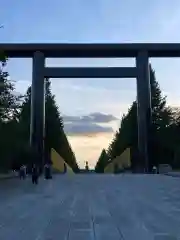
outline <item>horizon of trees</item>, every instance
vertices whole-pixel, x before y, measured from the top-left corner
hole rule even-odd
[[[12,81],[8,77],[8,73],[4,70],[7,63],[7,58],[1,58],[0,63],[0,144],[1,148],[0,155],[0,169],[2,170],[9,169],[13,167],[17,167],[22,164],[29,164],[31,161],[29,151],[30,112],[31,98],[31,87],[28,88],[26,93],[24,96],[15,94],[15,87]],[[150,65],[151,98],[152,106],[152,116],[151,137],[149,146],[150,166],[166,163],[170,164],[174,168],[180,168],[180,113],[179,109],[175,109],[167,106],[166,98],[162,93],[155,76],[155,72]],[[108,149],[103,149],[95,166],[95,171],[102,174],[109,161],[118,156],[128,147],[131,149],[131,165],[133,170],[140,166],[142,167],[143,163],[138,158],[137,133],[138,135],[137,122],[137,103],[135,99],[131,105],[127,113],[123,115],[120,125],[119,130],[115,133],[114,137],[109,145]],[[53,148],[59,153],[72,168],[76,172],[80,171],[73,151],[64,131],[63,120],[55,100],[55,96],[51,93],[51,84],[49,79],[45,79],[46,86],[45,103],[45,129],[46,133],[45,146],[45,153],[48,159],[50,155],[50,149]]]
[[[148,139],[149,143],[149,160],[150,164],[149,169],[151,169],[153,165],[166,164],[170,164],[174,168],[180,168],[180,113],[179,109],[175,109],[171,107],[167,106],[166,98],[162,93],[159,85],[157,81],[155,76],[155,72],[150,65],[150,73],[151,93],[152,115],[152,123],[151,128],[149,133],[150,138]],[[95,172],[103,172],[108,163],[112,160],[117,156],[121,155],[122,152],[127,148],[131,148],[131,167],[134,172],[138,168],[143,168],[144,164],[138,157],[138,139],[137,116],[137,102],[135,99],[128,110],[127,114],[124,114],[121,120],[120,126],[118,130],[114,135],[114,137],[109,145],[108,149],[103,149],[97,162],[95,168]]]

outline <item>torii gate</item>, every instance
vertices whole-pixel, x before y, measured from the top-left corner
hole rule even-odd
[[[138,120],[138,146],[139,158],[143,160],[146,171],[148,172],[148,138],[149,128],[151,124],[151,94],[150,90],[149,57],[180,57],[180,43],[172,44],[161,43],[147,44],[136,43],[132,44],[38,44],[23,44],[0,44],[0,52],[3,51],[8,57],[25,58],[33,58],[32,83],[31,119],[30,130],[30,142],[31,146],[37,148],[39,153],[39,163],[43,163],[45,124],[45,97],[44,78],[124,78],[137,78],[137,94],[138,106],[137,110]],[[50,67],[45,67],[45,58],[52,58],[129,58],[136,57],[136,67],[85,67],[81,68],[77,67],[54,68]]]

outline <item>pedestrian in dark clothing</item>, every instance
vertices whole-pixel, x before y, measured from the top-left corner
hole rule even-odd
[[[34,184],[38,184],[38,170],[35,164],[34,164],[32,168],[32,183]]]
[[[51,179],[52,178],[51,173],[50,165],[49,164],[45,164],[44,169],[45,179]]]
[[[63,171],[64,175],[67,171],[67,167],[65,163],[64,164],[64,173]]]
[[[25,179],[26,174],[25,171],[25,166],[23,165],[20,167],[19,174],[20,179]]]

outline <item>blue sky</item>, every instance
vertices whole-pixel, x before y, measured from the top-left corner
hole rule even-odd
[[[1,2],[0,13],[1,18],[0,25],[4,25],[4,29],[0,29],[0,42],[23,42],[27,43],[34,42],[86,42],[90,43],[97,42],[119,43],[136,42],[180,42],[180,0],[175,0],[171,1],[165,0],[153,0],[149,1],[139,0],[134,1],[130,0],[93,0],[89,1],[81,0],[33,0],[29,1],[21,0],[7,0]],[[134,79],[54,79],[52,82],[52,91],[56,95],[56,99],[62,113],[68,115],[79,115],[88,114],[92,112],[100,112],[108,114],[112,114],[119,117],[126,111],[136,96],[136,84]],[[180,106],[180,89],[179,73],[180,61],[176,59],[150,59],[152,65],[156,72],[156,76],[163,92],[167,96],[168,104]],[[135,63],[133,59],[73,59],[47,59],[47,65],[56,66],[134,66]],[[31,80],[31,60],[13,59],[8,62],[8,70],[12,79],[16,80],[16,91],[21,92],[25,92]],[[92,158],[96,158],[94,154]]]

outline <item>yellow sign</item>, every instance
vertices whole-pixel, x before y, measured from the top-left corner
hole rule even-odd
[[[111,161],[106,167],[104,170],[104,173],[114,173],[114,172],[115,165],[117,165],[119,170],[124,170],[122,169],[127,168],[131,166],[130,150],[130,148],[126,148],[128,149],[125,149],[123,153],[119,156],[118,156]]]
[[[51,152],[52,168],[56,171],[63,173],[72,173],[70,174],[74,173],[72,169],[64,160],[56,151],[56,150],[52,148],[51,151]]]

